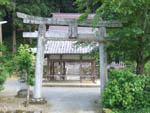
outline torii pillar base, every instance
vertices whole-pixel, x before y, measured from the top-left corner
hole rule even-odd
[[[43,98],[34,98],[30,99],[29,103],[32,104],[46,104],[47,102],[47,100]]]

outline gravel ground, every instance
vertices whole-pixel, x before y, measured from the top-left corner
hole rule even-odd
[[[43,96],[48,102],[48,104],[40,106],[33,105],[28,108],[25,108],[31,110],[32,108],[35,110],[41,110],[45,112],[43,113],[99,113],[99,106],[95,101],[99,100],[100,90],[99,88],[62,88],[44,87],[42,91]],[[14,98],[12,96],[16,95],[18,90],[22,87],[25,87],[22,85],[17,81],[15,80],[10,80],[5,83],[5,89],[0,95],[1,97],[6,96],[9,98]],[[12,103],[8,101],[6,99],[4,100],[8,102],[1,101],[0,104],[0,110],[4,108],[5,108],[6,110],[7,106],[11,106]],[[16,106],[9,108],[12,109],[18,109],[17,107],[20,105],[19,109],[23,109],[23,105],[21,105],[23,102],[23,100],[19,100],[13,101],[16,103]],[[5,103],[5,105],[2,106],[3,103]],[[11,99],[7,99],[9,100]]]

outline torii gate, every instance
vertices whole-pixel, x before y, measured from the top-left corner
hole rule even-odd
[[[0,42],[2,42],[2,24],[4,24],[8,22],[6,21],[0,21]]]
[[[20,18],[22,18],[24,23],[33,24],[39,24],[39,27],[38,32],[25,32],[23,33],[23,37],[31,37],[36,38],[38,37],[37,51],[36,60],[35,80],[34,95],[34,99],[38,99],[42,98],[41,92],[42,86],[43,71],[44,53],[44,46],[47,40],[61,40],[68,41],[66,40],[89,41],[94,41],[99,42],[99,50],[100,68],[100,73],[101,93],[104,89],[104,87],[107,80],[107,65],[106,54],[104,48],[105,42],[104,38],[106,35],[106,28],[113,28],[122,27],[122,23],[121,23],[117,21],[99,21],[97,25],[96,24],[97,30],[94,31],[90,33],[79,33],[78,31],[78,27],[91,27],[92,21],[92,19],[89,19],[82,23],[78,23],[76,19],[65,19],[51,18],[37,17],[28,15],[21,13],[18,12],[17,15]],[[57,33],[49,31],[46,31],[46,24],[56,26],[69,26],[68,33],[61,34],[57,32]]]
[[[2,24],[4,24],[8,22],[6,21],[0,21],[0,43],[2,43]],[[0,55],[2,55],[2,52],[0,50]]]

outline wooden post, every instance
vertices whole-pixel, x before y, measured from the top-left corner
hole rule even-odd
[[[51,71],[53,70],[52,65],[52,61],[50,61],[50,72],[49,72],[51,76],[53,72]]]
[[[92,60],[91,62],[91,79],[93,83],[94,81],[94,65],[92,64],[94,64]]]
[[[36,62],[35,77],[35,81],[34,94],[34,98],[37,99],[41,98],[43,96],[41,95],[42,89],[42,85],[43,71],[44,54],[45,41],[44,39],[46,30],[46,26],[43,24],[44,25],[39,25],[39,34],[37,48]]]
[[[47,56],[47,72],[46,72],[48,76],[49,74],[49,69],[50,71],[49,64],[49,56]]]
[[[0,24],[0,43],[2,43],[2,24]],[[0,55],[2,55],[2,52],[0,50]]]
[[[60,78],[63,79],[63,68],[62,61],[60,61]]]
[[[63,77],[65,81],[67,79],[66,74],[65,61],[63,61]]]
[[[50,62],[49,55],[47,55],[47,69],[46,76],[46,80],[51,80],[49,79],[50,73]]]
[[[55,63],[56,62],[52,61],[52,75],[55,75]]]
[[[105,59],[105,85],[108,81],[108,75],[107,62],[107,51],[106,50],[104,51],[105,57],[104,61]]]
[[[65,62],[64,60],[63,62],[63,75],[67,74],[66,73]]]
[[[99,43],[99,50],[100,64],[100,77],[101,91],[101,95],[103,91],[105,86],[106,80],[106,67],[107,65],[106,58],[105,54],[106,56],[104,46],[106,44],[102,43]],[[106,28],[105,27],[101,27],[100,29],[99,27],[99,35],[101,38],[102,41],[103,39],[106,35]]]
[[[0,43],[2,43],[2,24],[0,24]]]
[[[78,25],[76,21],[70,24],[69,25],[69,38],[72,39],[79,37],[78,36]]]
[[[82,72],[82,55],[80,58],[80,83],[82,83],[82,77],[83,79]]]
[[[96,75],[96,61],[95,60],[91,62],[91,76],[93,83],[97,82],[95,81]]]

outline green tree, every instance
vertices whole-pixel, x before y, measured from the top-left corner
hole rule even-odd
[[[12,75],[12,73],[15,68],[15,64],[12,59],[13,59],[13,56],[9,55],[8,52],[8,51],[5,46],[1,43],[0,44],[0,51],[4,54],[0,54],[0,92],[3,88],[3,85],[5,81],[9,75]]]
[[[6,70],[4,65],[5,63],[5,59],[4,55],[0,55],[0,66],[1,64],[0,69],[0,92],[3,88],[3,85],[6,79]],[[5,47],[1,44],[3,43],[0,43],[0,51],[3,51],[1,52],[5,51]]]
[[[109,56],[112,60],[126,60],[135,61],[137,64],[136,69],[136,73],[139,74],[143,74],[144,72],[144,66],[146,62],[150,60],[150,50],[148,49],[150,45],[149,46],[150,41],[149,37],[150,22],[148,21],[150,18],[150,12],[149,14],[150,6],[150,1],[148,0],[102,0],[102,4],[99,4],[99,6],[95,11],[96,15],[95,18],[95,22],[98,22],[98,18],[101,17],[105,20],[119,20],[126,21],[126,22],[123,27],[124,28],[109,30],[107,31],[109,35],[107,38],[110,39],[117,39],[117,41],[114,41],[110,43],[108,43],[107,48],[108,48]],[[94,1],[90,4],[95,6],[94,2],[100,2],[100,0],[92,0]],[[81,1],[83,2],[84,0],[77,0],[77,3],[79,3],[79,7]],[[89,8],[85,8],[89,10],[91,9]]]
[[[34,84],[34,80],[33,82],[34,76],[34,57],[33,53],[30,53],[29,48],[29,46],[27,45],[21,45],[18,50],[18,56],[16,57],[18,68],[18,70],[22,76],[22,74],[26,75],[27,92],[26,105],[26,107],[29,103],[30,91],[30,86],[33,86]]]

